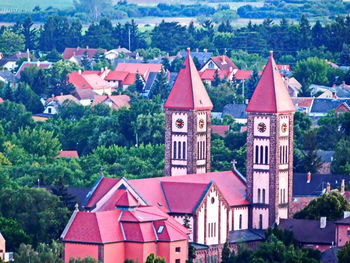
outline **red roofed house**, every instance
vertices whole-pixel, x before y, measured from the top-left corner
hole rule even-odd
[[[230,126],[228,125],[213,125],[211,126],[212,130],[212,134],[213,133],[217,134],[223,137],[225,137],[225,134],[228,130],[229,132]]]
[[[233,166],[233,171],[210,172],[211,112],[213,106],[188,50],[187,56],[164,106],[166,123],[165,140],[165,177],[130,180],[100,177],[86,198],[84,209],[91,212],[74,212],[62,236],[65,247],[65,263],[72,257],[82,257],[91,256],[106,262],[122,262],[128,258],[144,262],[147,254],[152,253],[166,258],[167,262],[184,263],[186,259],[186,230],[182,226],[187,218],[191,227],[190,240],[196,246],[202,247],[197,254],[197,260],[204,262],[218,262],[223,245],[228,240],[233,247],[239,242],[256,242],[263,239],[263,230],[290,216],[290,204],[292,196],[293,126],[294,107],[271,53],[269,60],[247,108],[248,121],[247,126],[247,180]],[[163,230],[168,234],[162,237]]]
[[[201,80],[210,85],[212,84],[212,81],[214,81],[216,72],[218,72],[219,77],[222,81],[224,79],[228,81],[231,81],[235,71],[233,70],[230,71],[230,70],[207,69],[199,73],[201,78]]]
[[[119,87],[125,89],[129,86],[135,83],[136,78],[136,74],[139,74],[145,82],[146,82],[150,73],[153,72],[157,73],[161,71],[162,67],[162,64],[142,63],[119,63],[114,71],[110,71],[105,78],[106,81],[113,84],[114,87]]]
[[[70,151],[67,151],[61,150],[59,156],[58,154],[57,158],[79,158],[78,152],[74,150]]]
[[[202,72],[206,70],[207,69],[215,69],[224,70],[232,72],[234,70],[238,70],[238,68],[230,58],[225,55],[220,56],[212,57],[204,64],[200,71]]]
[[[76,72],[73,72],[68,75],[69,77],[69,82],[74,85],[75,89],[81,89],[90,90],[99,95],[111,95],[112,91],[112,85],[111,85],[106,81],[101,78],[102,77],[97,74],[91,73],[83,73],[80,71]]]
[[[26,61],[24,62],[23,62],[19,69],[18,69],[16,73],[16,77],[19,79],[21,77],[21,73],[25,68],[34,67],[42,69],[48,69],[52,67],[52,62],[43,61],[31,62]]]
[[[69,60],[73,57],[78,56],[83,56],[85,55],[90,58],[93,58],[96,54],[101,53],[101,54],[106,52],[108,50],[104,49],[99,49],[87,48],[89,47],[83,48],[78,47],[76,48],[65,48],[65,49],[62,55],[63,59],[68,60]]]
[[[107,105],[112,108],[112,109],[117,110],[123,107],[125,107],[129,108],[130,106],[130,97],[126,95],[96,95],[92,104],[92,106],[94,106],[98,104],[103,103]]]
[[[57,114],[59,110],[59,107],[65,102],[72,102],[78,104],[80,104],[79,100],[75,97],[74,96],[69,94],[69,95],[52,96],[52,97],[47,99],[45,103],[45,108],[44,113],[51,114]]]

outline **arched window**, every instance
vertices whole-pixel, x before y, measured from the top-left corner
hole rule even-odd
[[[258,188],[258,203],[262,202],[261,201],[261,190],[262,189]]]
[[[181,142],[178,142],[178,159],[181,159]]]
[[[261,213],[259,216],[259,228],[262,229],[263,227],[263,216]]]
[[[239,229],[242,229],[242,216],[240,213],[239,218]]]
[[[173,143],[173,159],[176,159],[177,155],[176,156],[177,153],[176,148],[177,144],[175,140]]]
[[[262,203],[266,204],[265,203],[265,189],[262,189]]]
[[[269,153],[268,150],[268,146],[265,146],[265,164],[268,164],[268,157]]]
[[[183,159],[186,159],[186,142],[183,142],[183,150],[182,148],[183,152]]]
[[[258,164],[259,159],[258,155],[259,157],[259,147],[260,146],[256,145],[255,150],[255,163]]]
[[[263,146],[260,146],[260,164],[263,164],[263,160],[264,156],[263,151],[264,153]]]

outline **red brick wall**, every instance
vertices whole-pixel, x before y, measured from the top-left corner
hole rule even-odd
[[[344,246],[347,241],[350,241],[350,238],[347,233],[348,229],[350,232],[350,225],[337,225],[336,228],[336,241],[338,246]]]

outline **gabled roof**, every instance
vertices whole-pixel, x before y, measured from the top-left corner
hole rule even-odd
[[[284,82],[280,74],[273,57],[273,53],[271,51],[267,65],[265,67],[261,77],[249,103],[246,112],[277,113],[295,112],[295,109]]]
[[[106,81],[102,79],[99,75],[95,74],[86,74],[78,72],[73,72],[69,74],[68,73],[69,78],[69,82],[75,86],[75,88],[80,89],[92,89],[90,90],[99,89],[110,89],[111,85]]]
[[[293,97],[292,99],[293,103],[295,106],[296,107],[302,107],[309,108],[311,107],[314,100],[314,98],[312,97]]]
[[[223,56],[219,56],[211,57],[211,60],[217,65],[220,70],[225,70],[230,71],[234,69],[238,69],[238,68],[233,62],[230,58],[225,55],[221,55]]]
[[[65,48],[65,49],[62,56],[64,60],[65,59],[69,59],[74,56],[82,56],[86,54],[89,58],[91,58],[95,56],[95,55],[99,50],[99,49],[87,48],[82,48],[79,47],[75,48]],[[103,53],[107,51],[106,49],[100,49],[101,52]]]
[[[335,223],[332,221],[327,221],[325,228],[320,228],[320,220],[291,219],[280,219],[279,228],[291,231],[294,233],[294,236],[297,241],[303,244],[328,244],[333,245],[335,242]]]
[[[94,100],[91,105],[94,106],[98,104],[106,102],[107,103],[111,103],[113,109],[117,110],[123,107],[125,107],[129,108],[130,106],[130,97],[126,95],[95,95]]]
[[[208,61],[211,57],[212,56],[212,52],[202,51],[204,52],[197,51],[193,52],[192,50],[190,53],[190,54],[192,58],[196,57],[201,66],[202,65]],[[187,56],[187,52],[186,51],[183,51],[179,52],[179,54],[181,57],[185,57]]]
[[[204,86],[194,63],[190,55],[190,51],[189,50],[183,65],[178,75],[174,85],[172,89],[164,106],[164,108],[181,109],[206,110],[211,110],[213,107],[212,103]]]
[[[115,71],[122,71],[135,74],[137,73],[142,76],[146,81],[150,72],[160,72],[162,67],[162,64],[144,63],[118,63],[117,67],[116,67]]]
[[[242,119],[246,119],[247,117],[246,111],[247,105],[245,104],[228,104],[224,106],[222,116],[223,118],[225,115],[229,115],[233,117],[233,118]]]
[[[212,133],[218,134],[223,137],[224,137],[226,132],[229,131],[230,127],[229,125],[213,125],[211,126],[212,130]]]
[[[16,73],[16,77],[18,78],[22,77],[20,75],[21,73],[25,68],[34,67],[42,69],[47,69],[51,67],[52,66],[52,62],[44,61],[30,62],[24,61]]]
[[[346,100],[347,99],[338,99],[320,98],[315,98],[311,109],[311,113],[326,113],[331,110],[335,110],[338,107],[345,102],[348,102],[350,105],[350,99]]]
[[[350,225],[350,216],[347,217],[342,219],[341,219],[335,222],[335,224],[341,224]]]
[[[253,71],[249,70],[242,70],[238,69],[235,74],[234,77],[237,80],[244,80],[242,79],[248,80],[250,77]]]
[[[78,152],[74,150],[75,151],[65,151],[61,150],[60,154],[56,157],[59,158],[79,158]]]
[[[51,101],[55,101],[59,104],[61,105],[64,102],[68,100],[68,101],[72,101],[77,104],[80,104],[80,102],[77,98],[70,94],[66,95],[61,95],[52,97],[47,99],[45,103],[45,105],[48,105]]]
[[[206,80],[213,81],[215,79],[216,69],[206,69],[205,71],[199,72],[200,76],[202,80]],[[233,71],[225,70],[218,70],[218,74],[220,79],[225,79],[229,80],[230,76],[232,72]]]
[[[6,70],[2,69],[4,70],[0,70],[0,80],[1,78],[3,79],[7,82],[15,82],[19,79],[10,71]]]

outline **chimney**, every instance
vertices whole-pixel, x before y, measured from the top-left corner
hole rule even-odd
[[[308,172],[307,175],[307,183],[310,183],[311,181],[311,176],[312,176],[311,172]]]
[[[341,185],[341,189],[340,193],[343,194],[345,193],[345,179],[342,179]]]
[[[320,228],[323,229],[326,227],[327,223],[327,217],[320,217]]]
[[[30,52],[28,48],[26,52],[27,52],[27,61],[30,62]]]
[[[63,92],[61,92],[60,95],[63,96]]]
[[[327,181],[326,192],[326,193],[330,193],[331,189],[330,183],[328,182]]]
[[[89,49],[89,46],[86,46],[86,49]]]
[[[229,67],[229,72],[232,72],[233,70],[232,66]]]
[[[222,63],[223,63],[227,62],[225,60],[225,55],[222,55]]]
[[[119,44],[118,49],[121,49],[121,46]]]
[[[80,68],[78,71],[79,76],[80,75],[81,75],[82,72]]]
[[[200,49],[196,48],[196,52],[199,52],[199,50]]]
[[[36,63],[37,67],[40,67],[40,61],[37,61]]]
[[[79,50],[79,46],[75,49],[78,51]]]
[[[245,104],[248,105],[249,103],[249,99],[245,99]]]
[[[209,51],[206,49],[202,50],[206,53]]]

